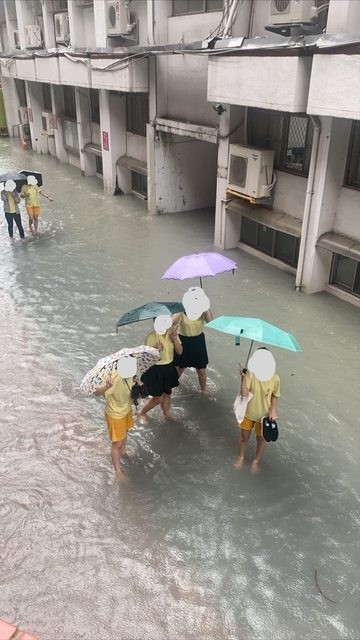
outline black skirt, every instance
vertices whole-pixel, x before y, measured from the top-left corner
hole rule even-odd
[[[175,365],[181,368],[193,367],[197,369],[205,369],[209,361],[207,351],[204,333],[201,334],[193,337],[179,335],[183,348],[183,353],[179,355],[175,353],[174,362]]]
[[[161,365],[154,365],[147,370],[141,377],[141,381],[145,384],[149,394],[155,397],[159,397],[164,393],[170,396],[172,388],[179,385],[179,378],[178,373],[173,363]]]

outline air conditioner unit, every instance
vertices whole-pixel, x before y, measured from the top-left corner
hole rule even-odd
[[[29,141],[31,137],[30,132],[30,128],[29,124],[20,124],[18,125],[19,137],[22,143]]]
[[[315,6],[315,0],[269,0],[269,24],[289,24],[293,23],[300,24],[311,23],[312,21],[318,14],[317,8]]]
[[[66,40],[69,40],[69,17],[68,13],[64,12],[65,13],[59,13],[54,15],[55,37],[57,43],[65,43]]]
[[[27,107],[21,106],[19,106],[18,109],[18,115],[19,123],[22,124],[28,124],[29,122],[28,111]]]
[[[43,133],[44,133],[48,135],[53,135],[53,115],[51,112],[45,111],[46,112],[42,112],[42,127]]]
[[[128,4],[128,0],[108,0],[108,15],[107,19],[108,31],[108,36],[113,36],[127,34],[131,32],[134,25],[130,23],[130,13]]]
[[[42,48],[42,41],[40,29],[39,25],[25,25],[25,42],[27,48]]]
[[[254,198],[266,198],[270,197],[273,170],[274,154],[273,150],[246,147],[236,144],[230,144],[229,160],[228,167],[228,190]]]
[[[20,49],[20,43],[19,32],[20,31],[16,30],[13,32],[14,44],[15,48]]]

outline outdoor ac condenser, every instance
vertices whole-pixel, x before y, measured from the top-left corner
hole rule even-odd
[[[265,198],[270,197],[273,170],[274,156],[274,151],[269,149],[251,148],[235,144],[230,144],[229,160],[228,167],[228,189],[234,192],[254,198]]]
[[[69,16],[67,12],[62,13],[54,14],[54,18],[55,34],[56,43],[65,43],[65,41],[69,39]]]
[[[315,4],[315,0],[269,0],[269,24],[288,24],[295,23],[300,24],[311,23],[312,21],[318,14]]]
[[[47,134],[48,135],[52,135],[53,133],[52,113],[51,112],[45,111],[46,112],[42,112],[42,127],[43,133]]]
[[[42,44],[42,40],[41,36],[40,27],[37,25],[25,25],[25,40],[27,48],[41,48]]]
[[[29,123],[28,112],[28,111],[27,107],[21,106],[19,106],[18,109],[18,115],[19,123],[24,125]]]
[[[128,4],[128,0],[109,0],[107,10],[108,36],[117,36],[131,32],[133,25],[130,24],[130,13]]]

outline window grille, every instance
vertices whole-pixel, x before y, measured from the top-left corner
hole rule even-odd
[[[129,132],[144,136],[146,135],[146,124],[149,119],[149,107],[148,94],[135,93],[126,95],[127,130]]]
[[[201,13],[219,11],[223,11],[223,0],[173,0],[173,16],[177,16],[189,14]]]
[[[275,168],[304,176],[308,174],[309,169],[313,136],[313,127],[311,119],[305,115],[297,115],[257,109],[249,109],[248,120],[248,137],[249,145],[273,149],[275,153],[274,162]]]
[[[354,121],[352,127],[350,141],[345,178],[344,184],[346,185],[360,190],[360,121]]]

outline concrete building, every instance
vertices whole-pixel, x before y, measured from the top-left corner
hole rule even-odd
[[[223,249],[239,247],[294,274],[294,286],[309,293],[326,289],[360,307],[360,0],[0,0],[1,73],[9,133],[39,153],[50,154],[79,168],[85,176],[98,175],[111,193],[132,193],[147,199],[149,214],[215,208],[215,246]],[[262,170],[257,169],[257,157],[261,158]]]

